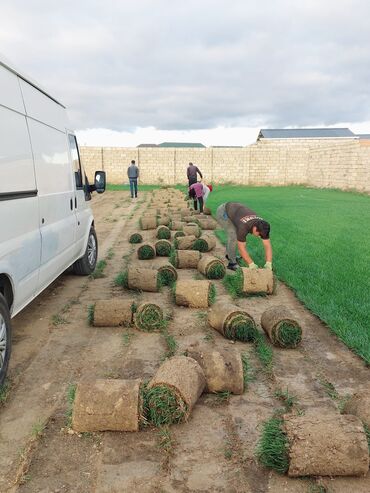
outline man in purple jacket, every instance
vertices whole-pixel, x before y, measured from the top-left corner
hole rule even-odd
[[[201,171],[199,170],[197,166],[190,162],[187,169],[187,176],[189,184],[189,187],[193,184],[197,182],[197,172],[202,180],[203,177]]]

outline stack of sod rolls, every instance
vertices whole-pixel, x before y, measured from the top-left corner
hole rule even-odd
[[[99,380],[80,382],[77,386],[72,415],[72,427],[75,431],[80,432],[111,431],[138,431],[142,413],[140,393],[141,380],[97,379]]]
[[[284,306],[274,306],[266,310],[261,317],[261,323],[262,327],[268,336],[270,340],[274,345],[286,348],[296,348],[302,339],[302,329],[298,321],[293,316],[289,309]]]
[[[175,303],[180,306],[184,306],[192,308],[206,308],[214,303],[216,294],[214,285],[209,280],[178,280],[174,287],[174,293]]]
[[[195,404],[205,388],[206,382],[203,370],[200,366],[194,359],[184,356],[175,356],[165,361],[159,368],[144,393],[144,414],[148,422],[158,426],[179,423],[187,420]]]
[[[208,313],[208,321],[211,327],[215,329],[227,339],[243,341],[244,342],[254,342],[258,336],[258,333],[254,319],[246,310],[242,309],[235,305],[223,301],[219,301],[212,306]]]

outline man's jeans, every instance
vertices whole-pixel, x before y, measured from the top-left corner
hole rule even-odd
[[[224,229],[227,236],[227,244],[226,249],[228,257],[230,263],[236,263],[236,248],[237,244],[236,229],[234,225],[227,215],[225,207],[226,204],[222,204],[217,208],[216,217],[217,221],[222,228]]]
[[[131,198],[137,197],[137,178],[130,178],[129,180],[130,186]]]

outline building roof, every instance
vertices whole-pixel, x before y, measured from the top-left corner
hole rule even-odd
[[[361,139],[370,140],[370,134],[356,134],[356,137],[360,137],[358,138]]]
[[[158,147],[180,147],[180,148],[184,147],[201,148],[205,148],[205,146],[203,144],[199,143],[195,143],[175,142],[164,142],[160,144],[159,143]]]
[[[140,148],[156,147],[157,147],[157,144],[151,144],[143,143],[145,144],[141,144],[136,147]]]
[[[296,129],[261,129],[257,138],[257,140],[264,138],[269,138],[267,139],[275,138],[279,139],[290,138],[326,138],[351,137],[355,137],[355,134],[352,133],[350,129],[346,128],[298,128]]]

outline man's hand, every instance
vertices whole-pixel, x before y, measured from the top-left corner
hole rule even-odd
[[[249,263],[249,269],[257,269],[258,267],[253,261],[250,265]]]
[[[269,262],[269,261],[265,263],[264,268],[272,270],[272,262]]]

